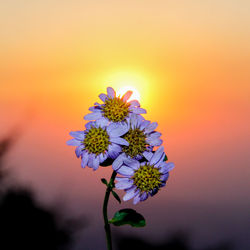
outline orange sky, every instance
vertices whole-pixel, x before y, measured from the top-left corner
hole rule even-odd
[[[165,146],[170,160],[176,162],[176,168],[173,172],[169,181],[169,188],[152,206],[163,205],[163,199],[194,201],[201,200],[210,204],[236,201],[243,206],[247,195],[247,182],[249,159],[247,152],[249,140],[250,42],[250,30],[249,1],[167,1],[163,0],[153,1],[146,0],[142,1],[19,1],[0,2],[0,114],[1,118],[0,135],[5,135],[16,123],[24,127],[24,131],[10,161],[15,166],[16,176],[25,183],[32,183],[42,197],[53,200],[53,195],[57,195],[63,189],[72,202],[95,199],[85,195],[80,199],[81,190],[90,185],[101,198],[103,191],[91,170],[81,170],[79,161],[74,157],[73,148],[65,147],[65,141],[69,139],[68,131],[81,129],[84,123],[82,118],[88,111],[88,107],[98,100],[98,94],[105,91],[107,86],[112,86],[118,89],[126,85],[132,86],[140,92],[142,106],[148,110],[146,118],[159,123],[158,131],[162,132]],[[98,170],[97,177],[107,173],[103,170]]]

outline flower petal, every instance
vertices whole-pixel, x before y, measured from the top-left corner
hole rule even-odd
[[[85,151],[82,153],[82,157],[81,164],[82,168],[85,168],[87,164],[89,158],[89,154]]]
[[[102,163],[103,162],[107,159],[108,155],[107,153],[103,154],[102,152],[99,156],[99,162]]]
[[[140,194],[139,193],[134,197],[133,202],[134,205],[138,203],[139,201],[140,203]]]
[[[108,119],[104,117],[101,118],[96,120],[96,125],[99,127],[103,128],[107,127],[107,126],[109,123]]]
[[[84,148],[84,147],[85,146],[81,145],[77,147],[76,146],[75,153],[78,159],[80,157]]]
[[[112,87],[108,87],[107,90],[108,97],[113,98],[115,97],[115,92],[113,88]]]
[[[145,120],[143,116],[141,115],[137,115],[137,127],[140,128],[142,127],[141,126]],[[143,129],[141,129],[141,130],[142,130]]]
[[[162,139],[157,139],[159,138],[151,140],[147,138],[146,141],[146,142],[152,146],[159,146],[163,143]]]
[[[74,137],[79,140],[84,140],[85,135],[84,131],[73,131],[69,133],[72,137]]]
[[[133,93],[132,91],[128,91],[122,96],[122,100],[126,102],[131,96]]]
[[[142,157],[144,156],[139,155],[137,155],[132,159],[136,159],[135,160],[139,161],[144,158]]]
[[[146,110],[142,108],[138,107],[130,107],[130,110],[135,114],[145,114],[146,112]]]
[[[175,167],[174,164],[175,163],[170,162],[168,163],[164,162],[160,164],[160,170],[159,171],[163,174],[164,174],[170,171]]]
[[[108,146],[108,153],[111,158],[114,159],[119,155],[121,151],[121,147],[118,145],[114,143],[112,143],[112,144]]]
[[[100,112],[93,112],[95,113],[90,113],[84,116],[84,119],[87,120],[96,120],[102,117],[102,113]]]
[[[67,143],[66,141],[67,145],[73,146],[77,146],[81,145],[81,141],[80,141],[76,139],[70,139],[72,140],[68,140]]]
[[[143,201],[147,199],[148,198],[148,194],[145,192],[143,192],[140,196],[140,200]]]
[[[123,163],[123,160],[126,158],[125,153],[123,153],[119,155],[114,161],[112,165],[113,170],[117,171],[117,169],[121,167]]]
[[[140,107],[140,103],[136,100],[130,100],[132,101],[128,102],[130,105],[130,107]]]
[[[168,171],[167,173],[162,175],[160,178],[162,181],[166,182],[169,176],[169,175]]]
[[[157,163],[161,158],[164,153],[164,147],[162,146],[158,148],[155,152],[150,160],[150,165],[153,165]]]
[[[148,160],[146,161],[150,161],[151,157],[152,159],[153,153],[151,152],[145,151],[144,153],[143,151],[143,156]]]
[[[123,198],[124,201],[126,201],[133,198],[133,197],[139,193],[139,190],[135,191],[136,189],[136,187],[134,187],[126,191],[126,193]]]
[[[94,154],[89,154],[88,162],[87,165],[91,168],[93,168],[93,166]]]
[[[127,177],[122,176],[118,176],[114,179],[117,181],[120,181],[126,179],[130,179]]]
[[[152,196],[154,196],[158,191],[158,189],[156,188],[152,190],[152,192],[151,190],[149,194]]]
[[[160,166],[164,161],[165,155],[166,157],[165,153],[163,153],[160,158],[158,162],[156,164],[155,162],[155,167],[160,168]]]
[[[129,176],[128,177],[133,175],[134,173],[134,172],[133,168],[123,165],[116,171],[120,174],[125,176]]]
[[[101,107],[99,106],[93,106],[89,108],[89,111],[96,112],[100,112],[101,111]]]
[[[127,124],[128,123],[111,123],[107,128],[107,130],[108,134],[112,137],[116,137],[121,136],[128,132],[129,128]]]
[[[112,137],[110,138],[110,142],[111,142],[121,145],[129,146],[129,143],[124,139],[120,137]]]
[[[140,126],[140,130],[141,128],[142,130],[146,128],[150,123],[151,122],[146,120],[142,122]]]
[[[134,129],[136,128],[140,128],[140,127],[144,121],[145,119],[140,115],[134,114],[132,113],[128,119],[128,121],[127,119],[128,123],[130,123],[132,128]],[[142,128],[141,130],[143,130]]]
[[[124,164],[125,164],[130,167],[134,169],[135,170],[139,169],[140,165],[140,163],[136,160],[127,158],[125,159],[124,160]]]
[[[85,126],[88,131],[91,127],[92,125],[93,127],[95,123],[92,121],[91,121],[87,123],[86,122]]]
[[[99,95],[99,97],[104,103],[107,98],[107,95],[106,95],[102,93],[102,94]]]
[[[99,167],[99,157],[94,157],[93,160],[93,169],[94,171],[98,169]]]
[[[153,122],[145,128],[145,132],[148,133],[152,132],[154,130],[156,130],[154,129],[158,126],[157,122]]]
[[[150,135],[146,138],[154,139],[159,138],[162,134],[159,132],[153,131],[155,132],[150,133]]]
[[[120,181],[115,184],[115,187],[118,189],[127,189],[132,187],[133,185],[133,180],[132,180],[128,178],[124,178],[124,180]]]
[[[137,115],[136,114],[132,114],[130,117],[130,119],[129,119],[132,129],[135,129],[137,124]]]
[[[162,182],[160,185],[160,187],[162,187],[166,186],[166,182]]]

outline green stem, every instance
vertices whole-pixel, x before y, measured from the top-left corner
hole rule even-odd
[[[110,195],[110,193],[112,190],[114,186],[114,181],[117,174],[114,170],[112,174],[112,175],[106,189],[106,191],[103,206],[103,210],[104,226],[106,234],[107,249],[110,250],[112,250],[112,243],[111,234],[110,225],[108,219],[107,211],[108,203]]]

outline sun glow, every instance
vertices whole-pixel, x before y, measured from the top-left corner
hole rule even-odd
[[[131,86],[125,86],[121,87],[121,88],[117,90],[117,96],[123,96],[126,92],[130,90],[130,91],[134,92],[133,93],[130,98],[130,100],[136,100],[140,101],[140,94],[136,88]]]
[[[110,86],[114,88],[117,94],[117,96],[122,96],[129,90],[133,92],[133,93],[129,100],[137,100],[141,102],[141,96],[143,96],[144,102],[146,98],[145,98],[148,91],[149,83],[150,78],[144,72],[129,70],[119,70],[117,71],[104,76],[101,78],[106,80],[105,81],[101,80],[101,81],[105,82],[105,87]]]

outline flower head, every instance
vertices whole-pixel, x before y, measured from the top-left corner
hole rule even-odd
[[[83,168],[87,165],[94,170],[98,169],[99,165],[103,162],[109,157],[114,159],[120,154],[122,145],[129,145],[125,139],[120,137],[128,131],[128,127],[126,123],[120,124],[111,124],[105,127],[105,124],[98,122],[90,122],[85,125],[87,130],[81,131],[70,132],[70,134],[73,138],[67,142],[68,145],[77,146],[75,152],[77,157],[82,159],[81,164]]]
[[[145,109],[140,108],[140,104],[137,100],[133,100],[128,102],[127,101],[130,97],[132,95],[132,91],[128,91],[121,97],[117,97],[115,92],[113,88],[109,87],[107,89],[107,95],[105,94],[100,94],[99,97],[104,103],[103,104],[95,103],[95,106],[91,107],[92,108],[88,109],[94,113],[87,114],[84,118],[86,120],[99,120],[102,122],[107,124],[107,123],[111,122],[116,123],[125,121],[131,114],[139,114],[146,113]]]
[[[153,196],[158,192],[160,188],[166,185],[166,182],[169,176],[169,171],[174,168],[174,163],[166,163],[164,160],[165,155],[163,147],[158,148],[154,153],[148,152],[146,156],[147,162],[140,162],[134,159],[128,159],[124,160],[124,164],[117,171],[121,176],[116,178],[117,184],[114,186],[118,189],[123,189],[127,192],[123,198],[124,201],[134,198],[133,203],[135,204],[141,201],[146,200],[149,196]]]
[[[156,122],[151,123],[151,122],[146,120],[140,115],[132,114],[127,120],[128,126],[129,124],[129,129],[127,133],[122,136],[123,138],[127,140],[129,144],[128,146],[124,145],[122,148],[123,153],[119,155],[117,159],[113,162],[113,169],[116,170],[123,164],[124,159],[129,158],[140,160],[149,152],[151,152],[154,146],[159,146],[162,144],[162,140],[160,139],[161,133],[154,131],[158,125]]]

